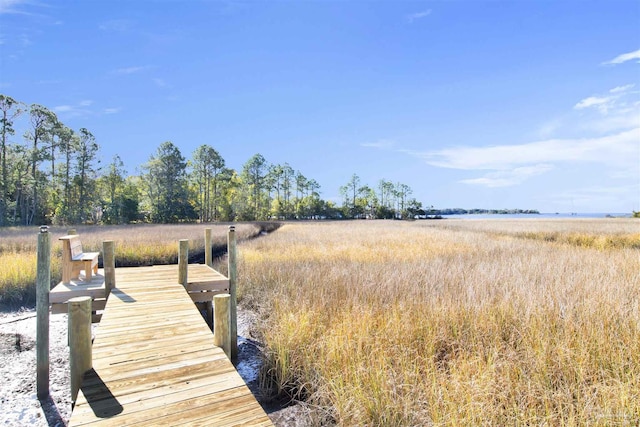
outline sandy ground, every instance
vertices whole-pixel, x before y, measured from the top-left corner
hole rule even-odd
[[[43,402],[38,401],[36,390],[36,314],[34,309],[25,309],[15,312],[0,312],[0,426],[21,426],[66,426],[71,413],[71,401],[69,387],[69,368],[67,340],[67,314],[50,315],[50,398]],[[258,384],[258,376],[261,360],[261,345],[251,337],[250,329],[256,317],[251,313],[240,309],[238,315],[239,353],[238,370],[265,409],[276,426],[307,426],[313,424],[305,407],[299,404],[284,407],[281,403],[274,403],[260,395]],[[94,333],[98,330],[94,324]]]

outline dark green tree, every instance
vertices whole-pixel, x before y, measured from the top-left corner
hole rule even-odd
[[[100,179],[101,192],[103,196],[102,201],[103,212],[102,217],[102,222],[109,224],[119,224],[129,222],[123,217],[124,201],[124,189],[126,177],[126,173],[123,162],[117,154],[107,167],[107,171]]]
[[[25,176],[26,180],[20,183],[22,196],[20,203],[21,222],[25,225],[33,224],[35,219],[39,222],[45,222],[45,213],[42,207],[41,200],[41,194],[46,182],[46,178],[39,168],[40,163],[47,158],[46,146],[50,143],[55,129],[58,125],[57,115],[45,107],[37,104],[31,104],[29,111],[29,118],[31,129],[25,133],[25,139],[30,143],[31,147],[29,153],[30,158],[29,167],[29,173]]]
[[[9,153],[9,144],[8,137],[14,135],[15,131],[13,127],[14,119],[24,112],[23,104],[8,96],[0,94],[0,112],[1,116],[0,120],[2,127],[1,131],[0,152],[0,226],[5,225],[7,220],[9,195],[11,186],[9,181],[10,171],[8,159],[10,158]]]
[[[150,215],[152,222],[161,223],[172,223],[195,219],[195,211],[189,202],[189,198],[186,171],[186,162],[179,149],[172,143],[168,141],[160,145],[155,155],[151,156],[149,160],[143,167],[146,172],[143,178],[145,184],[150,210]]]
[[[215,221],[219,219],[220,213],[219,214],[221,200],[223,196],[222,191],[224,187],[224,181],[229,179],[229,175],[225,169],[225,162],[221,155],[213,148],[207,145],[200,145],[193,154],[193,158],[191,164],[192,170],[191,177],[197,192],[197,201],[196,208],[200,221],[204,222]]]
[[[85,128],[81,128],[79,132],[79,143],[77,148],[76,167],[76,174],[74,181],[78,197],[77,202],[77,213],[76,221],[80,223],[85,223],[91,217],[95,210],[95,200],[97,195],[96,188],[96,167],[97,155],[99,147],[95,140],[95,137]]]
[[[368,186],[360,186],[361,181],[360,178],[357,174],[353,174],[349,182],[340,188],[340,191],[344,199],[343,207],[344,215],[351,218],[360,218],[364,216],[368,207],[369,201],[369,197],[371,192]]]
[[[247,220],[260,220],[267,219],[268,199],[268,189],[266,185],[266,179],[268,168],[265,158],[260,154],[254,154],[243,166],[241,177],[243,192],[247,202],[243,209],[239,213],[240,219]]]

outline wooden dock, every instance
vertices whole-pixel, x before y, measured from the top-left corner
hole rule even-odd
[[[271,422],[221,348],[214,346],[212,333],[195,306],[194,301],[210,300],[212,293],[224,292],[229,280],[206,265],[193,264],[188,266],[188,286],[178,285],[178,265],[116,269],[116,287],[110,292],[93,344],[93,368],[84,377],[69,426],[181,425],[226,426],[244,425],[271,426]]]

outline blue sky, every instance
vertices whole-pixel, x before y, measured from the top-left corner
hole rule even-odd
[[[131,175],[164,141],[171,140],[188,159],[200,144],[209,144],[218,150],[229,166],[238,169],[256,152],[272,163],[287,163],[321,184],[322,198],[339,201],[339,188],[355,173],[374,188],[381,178],[410,185],[415,198],[434,207],[531,208],[546,212],[627,212],[640,209],[640,1],[568,1],[108,1],[0,0],[0,92],[23,102],[43,104],[56,112],[63,122],[76,130],[84,126],[95,135],[105,164],[119,153]]]

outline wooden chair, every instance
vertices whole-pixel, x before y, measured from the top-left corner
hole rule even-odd
[[[99,252],[83,253],[82,244],[78,235],[68,235],[58,238],[63,242],[62,257],[62,279],[63,283],[69,283],[73,279],[79,279],[80,271],[83,270],[85,274],[85,281],[90,282],[92,278],[92,274],[97,274],[98,270],[98,262]]]

